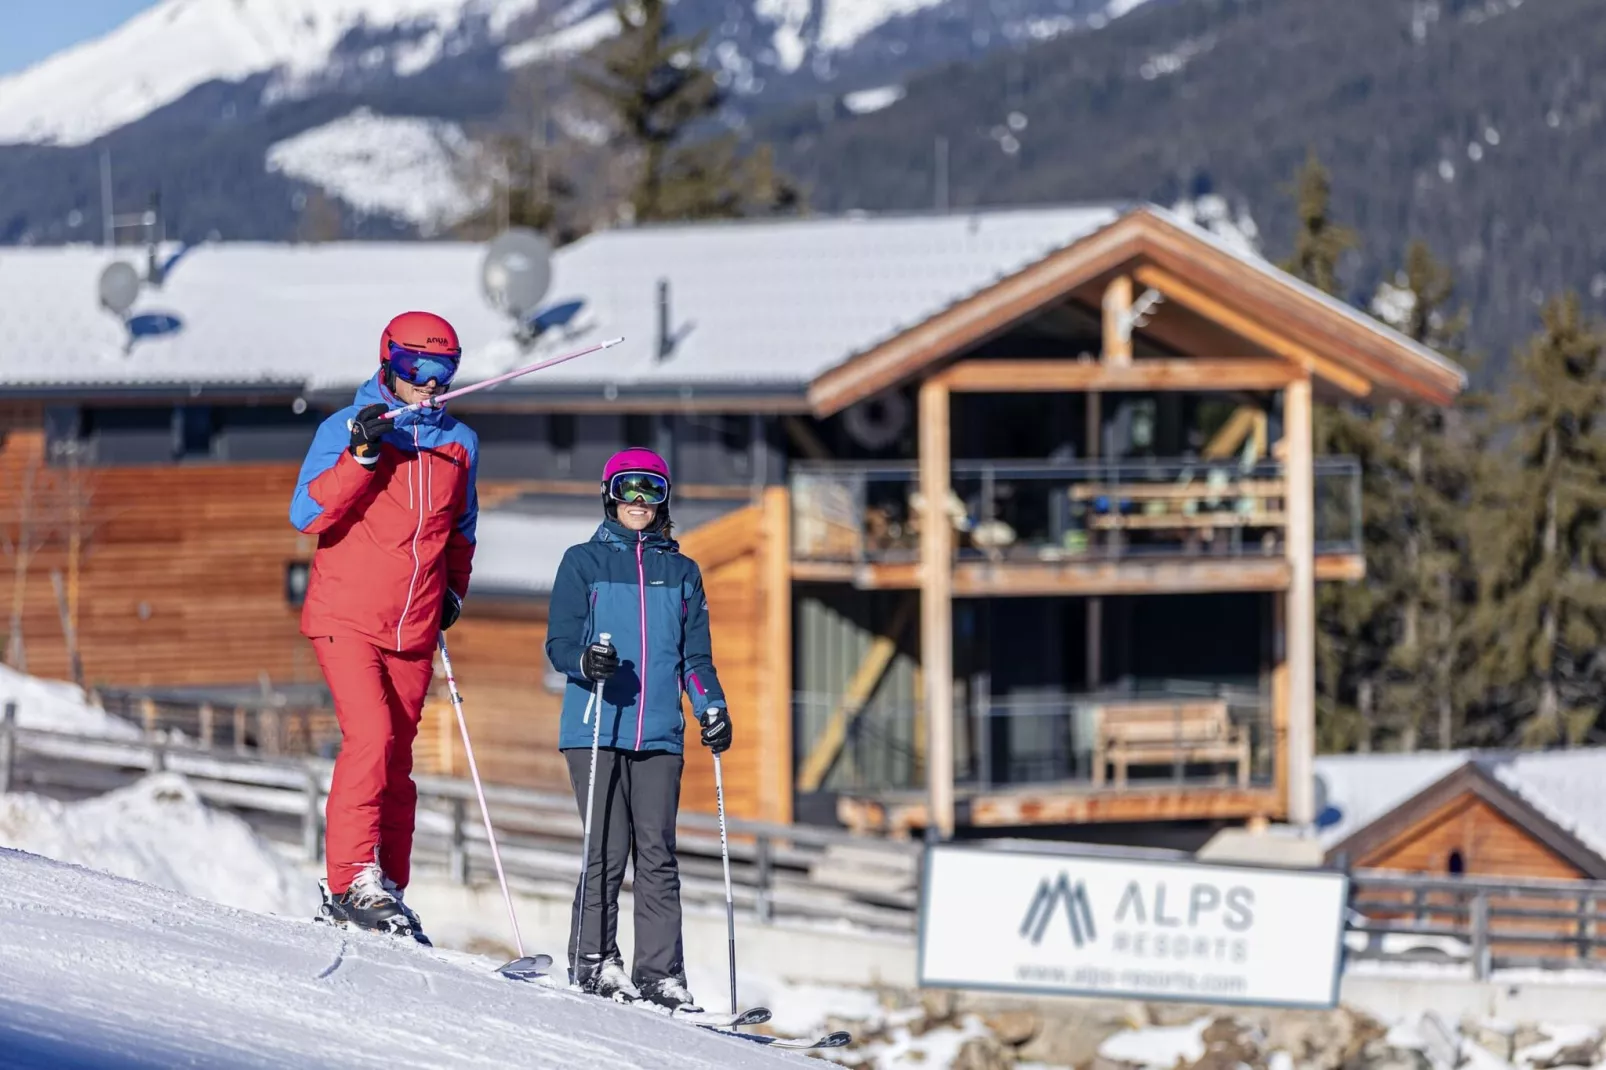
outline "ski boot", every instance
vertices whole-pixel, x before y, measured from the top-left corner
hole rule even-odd
[[[703,1010],[695,1001],[683,980],[679,977],[669,976],[649,983],[643,986],[643,998],[674,1013],[699,1013]]]
[[[389,877],[385,875],[382,879],[383,888],[393,896],[397,904],[405,915],[411,928],[412,937],[423,946],[433,946],[432,942],[424,932],[418,915],[404,902],[404,890],[396,885]]]
[[[382,875],[376,864],[364,867],[345,893],[336,895],[331,892],[325,880],[319,880],[324,902],[320,905],[320,918],[332,924],[351,929],[359,929],[418,939],[407,913],[395,897],[384,886]]]
[[[610,959],[599,964],[593,960],[585,962],[577,973],[577,982],[581,990],[589,994],[623,1003],[640,1001],[642,996],[618,960]]]

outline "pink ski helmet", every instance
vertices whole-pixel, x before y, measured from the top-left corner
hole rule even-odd
[[[625,472],[649,472],[663,477],[666,481],[670,481],[670,472],[666,461],[654,451],[640,447],[631,447],[616,453],[606,462],[603,473],[603,484],[609,483],[615,475]]]

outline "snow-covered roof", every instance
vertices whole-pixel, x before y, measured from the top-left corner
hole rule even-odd
[[[599,516],[538,516],[504,510],[481,512],[478,523],[470,594],[539,595],[549,593],[563,555],[569,547],[589,540],[599,525]]]
[[[616,335],[627,339],[620,347],[540,373],[543,382],[656,387],[717,384],[800,389],[815,376],[1115,220],[1119,210],[1103,206],[989,210],[968,214],[856,217],[633,228],[599,232],[557,252],[549,302],[580,298],[587,303],[562,339],[552,332],[528,353],[513,343],[506,322],[486,305],[479,290],[483,245],[465,243],[219,244],[196,247],[178,263],[162,290],[146,290],[134,312],[170,312],[185,321],[178,333],[141,341],[125,354],[123,326],[96,303],[96,279],[113,254],[97,247],[19,248],[0,252],[0,381],[32,387],[176,383],[216,384],[303,383],[310,389],[347,387],[368,376],[377,358],[378,330],[398,311],[421,307],[447,316],[465,340],[463,383]],[[673,353],[660,362],[658,280],[667,280]]]
[[[1332,755],[1316,759],[1317,795],[1323,806],[1335,809],[1338,821],[1318,831],[1323,847],[1333,847],[1468,763],[1474,763],[1597,854],[1606,857],[1606,747],[1545,751],[1428,751],[1407,753]]]

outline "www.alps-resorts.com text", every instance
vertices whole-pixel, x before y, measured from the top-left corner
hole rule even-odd
[[[1022,964],[1016,967],[1017,978],[1022,984],[1066,986],[1087,990],[1148,991],[1156,993],[1173,993],[1223,995],[1246,991],[1248,979],[1241,975],[1203,973],[1185,970],[1150,970],[1127,968],[1117,970],[1091,966],[1070,967]]]

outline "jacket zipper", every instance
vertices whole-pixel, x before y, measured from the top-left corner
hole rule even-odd
[[[638,752],[642,748],[645,715],[647,707],[648,669],[648,647],[647,618],[645,592],[646,583],[644,574],[643,551],[644,542],[642,533],[638,533],[638,539],[636,547],[636,560],[638,572],[638,589],[641,644],[641,689],[640,704],[638,708],[638,724],[635,748]]]
[[[417,547],[424,520],[424,499],[426,493],[424,483],[425,468],[428,464],[428,456],[418,448],[418,430],[416,424],[412,429],[415,456],[420,466],[419,471],[418,520],[411,546],[411,550],[415,565],[404,606],[395,631],[396,650],[402,649],[402,629],[409,611],[421,565]],[[410,471],[408,488],[410,499],[412,498],[412,475]]]

